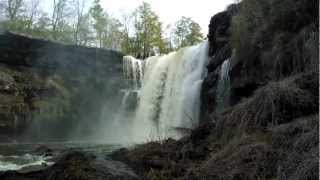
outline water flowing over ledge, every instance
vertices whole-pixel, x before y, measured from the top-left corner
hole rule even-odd
[[[200,95],[202,82],[206,72],[205,68],[208,61],[208,43],[204,42],[198,45],[184,48],[163,56],[154,56],[144,60],[138,60],[129,56],[125,56],[123,61],[124,73],[125,77],[129,80],[129,84],[132,90],[136,90],[141,86],[139,90],[138,104],[134,114],[135,117],[131,120],[128,131],[131,141],[136,142],[142,142],[156,140],[160,140],[171,137],[176,139],[181,137],[187,132],[198,125],[200,106]]]
[[[217,112],[221,112],[222,111],[228,106],[230,93],[230,79],[229,75],[230,63],[230,59],[226,59],[222,64],[220,68],[219,78],[217,86],[216,101],[217,101],[216,110]]]

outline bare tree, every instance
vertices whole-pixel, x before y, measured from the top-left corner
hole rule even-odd
[[[53,0],[53,8],[51,20],[52,32],[53,37],[52,37],[55,41],[57,38],[57,34],[59,30],[59,26],[63,23],[64,19],[68,16],[67,7],[68,1],[66,0]]]
[[[94,41],[94,36],[90,28],[91,24],[90,23],[90,16],[87,12],[85,15],[84,13],[82,20],[81,18],[81,23],[80,23],[77,36],[78,36],[78,45],[86,45],[90,44],[90,42]]]
[[[76,20],[74,27],[74,36],[75,44],[79,44],[80,42],[79,32],[81,28],[80,29],[81,24],[85,19],[84,14],[84,10],[87,0],[73,0],[74,8],[75,12]]]
[[[7,5],[6,9],[9,20],[12,20],[10,21],[16,20],[17,17],[19,12],[21,9],[23,5],[23,0],[7,0]]]
[[[5,7],[6,3],[5,0],[0,0],[0,20],[3,20],[5,15]]]
[[[23,3],[24,5],[24,1],[22,0],[0,0],[0,11],[1,17],[0,17],[3,22],[1,24],[4,28],[5,29],[13,31],[18,31],[22,29],[24,27],[17,21],[22,20],[21,16],[24,8]]]
[[[0,0],[0,10],[5,12],[3,12],[8,19],[8,20],[13,21],[17,19],[17,17],[21,11],[22,9],[23,4],[23,0]]]
[[[128,13],[124,12],[122,14],[121,22],[123,26],[123,36],[122,47],[122,51],[127,54],[129,54],[131,49],[130,44],[131,46],[130,37],[130,30],[133,25],[132,24],[132,13]]]
[[[32,27],[34,23],[36,17],[40,14],[39,11],[40,0],[30,0],[28,1],[27,14],[28,21],[27,25],[27,29],[30,30]]]

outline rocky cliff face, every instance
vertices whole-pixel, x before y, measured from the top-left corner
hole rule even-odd
[[[274,1],[269,3],[265,2],[258,4],[248,0],[238,5],[230,5],[226,11],[219,13],[211,18],[208,37],[210,44],[210,56],[212,56],[208,66],[208,75],[203,84],[202,95],[202,112],[203,120],[207,120],[212,117],[216,106],[216,94],[220,68],[223,61],[230,58],[231,65],[229,75],[230,76],[231,96],[228,103],[234,105],[240,102],[244,98],[250,97],[259,88],[266,85],[272,81],[277,81],[290,76],[304,72],[311,71],[318,72],[318,61],[319,53],[316,45],[319,40],[318,31],[318,21],[317,0],[314,0],[307,3],[286,1],[281,3],[277,6],[273,6]],[[258,10],[263,8],[267,10],[261,12]]]
[[[47,41],[34,39],[10,33],[5,33],[0,35],[0,95],[1,99],[0,106],[0,137],[14,137],[20,135],[28,129],[37,136],[36,130],[47,129],[41,132],[43,138],[49,137],[53,138],[66,137],[71,129],[82,122],[88,122],[82,133],[89,133],[90,129],[90,125],[94,124],[99,118],[100,111],[106,99],[112,99],[117,98],[119,90],[123,85],[122,80],[122,55],[117,52],[99,49],[63,45]],[[59,128],[59,134],[55,133]]]
[[[202,113],[204,124],[210,124],[214,127],[207,139],[209,144],[218,145],[218,150],[212,150],[214,155],[195,171],[196,177],[201,177],[204,173],[206,178],[229,179],[255,179],[260,178],[271,179],[275,177],[282,179],[299,179],[318,178],[318,147],[319,141],[318,134],[319,78],[319,54],[318,50],[319,32],[318,1],[280,1],[274,0],[267,2],[262,1],[256,2],[249,0],[244,0],[238,5],[232,5],[227,10],[212,17],[209,27],[209,35],[211,59],[208,68],[208,75],[203,84],[202,97]],[[221,113],[216,113],[216,94],[221,62],[230,57],[230,90],[229,107]],[[201,132],[202,126],[195,132]]]
[[[230,30],[231,20],[234,15],[239,11],[238,5],[231,5],[226,11],[219,13],[212,17],[210,21],[209,28],[208,38],[210,46],[209,47],[209,55],[211,58],[207,67],[208,73],[207,77],[205,78],[202,86],[201,99],[202,104],[201,105],[201,121],[209,121],[214,115],[214,111],[217,105],[217,101],[216,97],[219,78],[219,74],[222,63],[229,58],[231,58],[232,53],[232,49],[230,43],[230,34],[231,34]]]

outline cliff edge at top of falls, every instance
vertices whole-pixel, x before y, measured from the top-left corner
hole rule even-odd
[[[230,5],[227,10],[212,17],[209,27],[210,54],[211,58],[208,67],[208,74],[203,83],[201,95],[201,106],[202,116],[200,126],[191,132],[190,136],[177,141],[171,139],[143,144],[130,149],[122,149],[112,154],[113,158],[128,163],[143,179],[208,179],[212,180],[267,179],[296,179],[302,180],[319,178],[319,101],[319,71],[318,67],[319,55],[318,49],[319,33],[318,0],[301,0],[297,1],[287,0],[275,0],[265,1],[243,0],[239,5]],[[217,101],[216,97],[222,63],[227,59],[231,62],[228,73],[230,80],[230,95],[222,111],[216,111]]]
[[[32,137],[26,137],[27,140],[36,140],[43,141],[50,137],[51,140],[68,137],[74,128],[81,123],[85,123],[85,129],[80,130],[82,135],[89,133],[92,129],[90,125],[94,125],[99,118],[105,99],[116,98],[122,85],[122,54],[114,51],[70,45],[64,45],[39,39],[35,39],[20,35],[7,32],[0,35],[0,142],[7,142],[23,140],[21,134],[27,134]],[[33,127],[35,123],[38,127]]]

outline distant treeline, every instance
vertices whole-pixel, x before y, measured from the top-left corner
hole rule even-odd
[[[187,17],[183,17],[173,25],[163,25],[158,16],[152,9],[150,4],[144,2],[132,12],[124,13],[119,19],[110,16],[106,10],[101,7],[100,0],[89,1],[87,0],[48,0],[47,3],[51,1],[52,7],[48,10],[43,10],[40,0],[0,0],[0,30],[7,30],[35,37],[47,39],[69,44],[73,44],[111,49],[121,51],[126,54],[130,54],[135,56],[146,57],[153,54],[159,54],[166,53],[185,46],[193,45],[202,41],[203,37],[199,24]]]

